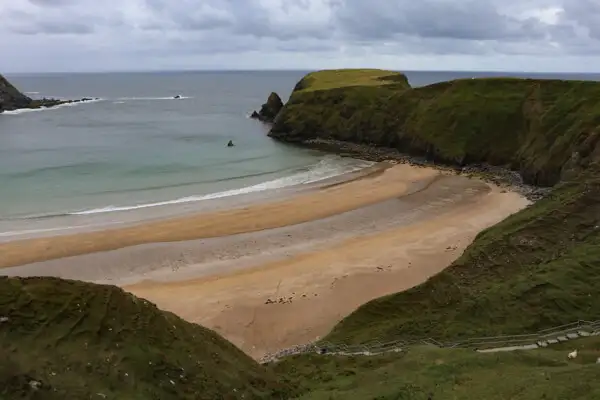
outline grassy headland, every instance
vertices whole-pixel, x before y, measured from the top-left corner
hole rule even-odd
[[[287,398],[287,389],[271,374],[213,331],[184,321],[173,314],[161,311],[152,304],[114,287],[50,278],[32,278],[24,279],[0,277],[0,388],[0,399],[102,399],[272,399]]]
[[[543,185],[557,185],[550,196],[480,234],[459,260],[446,270],[416,288],[370,302],[342,321],[325,340],[356,343],[378,339],[385,340],[430,337],[449,340],[470,336],[525,333],[582,319],[600,319],[600,174],[597,162],[600,158],[600,82],[497,78],[457,80],[412,89],[403,84],[374,84],[366,76],[391,76],[391,72],[366,70],[348,73],[325,71],[310,74],[298,84],[289,101],[277,117],[269,135],[284,141],[306,143],[314,139],[335,140],[395,148],[405,153],[427,157],[438,162],[456,165],[486,163],[518,170],[527,182]]]
[[[298,83],[288,102],[278,116],[269,135],[277,139],[299,143],[316,138],[331,139],[398,148],[405,152],[452,164],[460,165],[483,162],[512,168],[520,171],[527,182],[544,185],[553,185],[559,181],[563,173],[572,168],[584,166],[600,154],[597,146],[600,135],[600,83],[592,82],[501,78],[459,80],[410,89],[404,75],[388,71],[366,70],[326,71],[309,74]]]

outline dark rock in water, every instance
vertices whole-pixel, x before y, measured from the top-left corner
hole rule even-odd
[[[231,140],[230,140],[227,145],[227,147],[233,147],[234,145],[233,141]]]
[[[177,95],[172,98],[176,99],[181,99],[181,95]]]
[[[259,112],[254,111],[251,115],[251,118],[257,119],[264,122],[271,123],[275,120],[276,117],[284,106],[282,101],[278,94],[273,91],[269,96],[266,103],[262,105],[262,106]]]
[[[17,89],[0,74],[0,114],[4,111],[10,111],[20,109],[36,109],[53,107],[58,105],[77,102],[83,102],[93,100],[92,98],[83,98],[79,100],[64,100],[48,98],[37,99],[33,99],[23,94]]]
[[[28,108],[32,101],[32,99],[23,94],[17,89],[7,80],[0,74],[0,112],[18,109],[21,108]]]

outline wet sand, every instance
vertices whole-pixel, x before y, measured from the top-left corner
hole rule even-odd
[[[248,353],[257,358],[268,352],[311,341],[326,334],[339,320],[368,300],[415,286],[446,267],[461,254],[477,233],[527,205],[528,201],[519,195],[479,181],[426,168],[399,165],[388,168],[379,168],[346,182],[324,183],[318,187],[269,202],[261,202],[230,210],[224,209],[116,229],[65,236],[37,238],[0,244],[0,273],[19,276],[48,275],[117,285],[189,320],[216,330]]]

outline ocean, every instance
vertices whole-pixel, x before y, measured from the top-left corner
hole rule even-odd
[[[6,75],[13,84],[33,98],[49,97],[71,99],[86,97],[99,98],[95,101],[41,110],[19,110],[0,114],[0,237],[86,225],[91,215],[111,217],[105,220],[117,221],[135,210],[145,210],[141,218],[159,214],[166,207],[183,204],[196,205],[208,200],[225,199],[245,193],[265,193],[269,190],[315,182],[370,166],[368,162],[339,157],[275,142],[266,136],[268,127],[248,118],[249,113],[260,107],[272,90],[279,93],[285,102],[295,84],[307,71],[229,71],[225,72],[184,72]],[[507,76],[600,80],[600,74],[526,74],[451,72],[407,72],[411,85],[419,86],[457,78],[492,76]],[[230,139],[235,147],[225,146]]]

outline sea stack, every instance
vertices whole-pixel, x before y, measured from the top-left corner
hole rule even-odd
[[[283,103],[280,97],[277,93],[273,92],[269,95],[266,103],[263,104],[259,112],[254,111],[251,116],[251,118],[257,119],[263,122],[272,123],[283,107]]]

